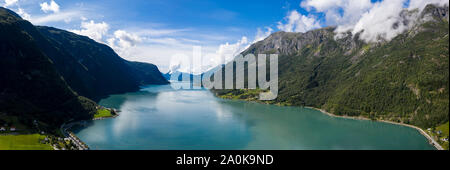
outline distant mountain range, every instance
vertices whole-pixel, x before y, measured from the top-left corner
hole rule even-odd
[[[151,84],[168,84],[156,66],[152,64],[128,61],[121,58],[109,47],[83,36],[55,28],[39,26],[34,26],[12,11],[0,7],[0,108],[0,112],[20,117],[23,121],[40,120],[48,124],[57,125],[72,119],[89,119],[96,111],[95,102],[108,95],[139,90],[140,85]]]
[[[367,43],[359,39],[359,34],[355,35],[348,34],[345,38],[335,39],[334,27],[318,29],[303,33],[276,32],[264,40],[254,44],[241,54],[279,54],[279,94],[277,100],[265,102],[271,104],[302,106],[308,106],[324,109],[329,112],[337,115],[358,116],[375,119],[388,120],[416,125],[423,128],[435,127],[449,121],[449,16],[448,7],[439,7],[429,4],[422,12],[411,28],[390,41],[383,41],[376,43]],[[220,97],[247,100],[257,100],[257,95],[249,90],[213,90]],[[412,14],[418,11],[412,11],[406,14]]]
[[[194,77],[201,80],[204,76],[205,75],[212,75],[217,71],[223,67],[225,65],[219,65],[204,72],[200,74],[195,74],[183,72],[177,71],[170,71],[164,74],[163,75],[166,80],[170,81],[183,81],[183,77],[185,79],[190,79],[190,81],[194,81]],[[172,76],[175,75],[174,79],[172,80]]]

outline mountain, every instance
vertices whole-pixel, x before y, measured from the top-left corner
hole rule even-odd
[[[159,70],[158,67],[152,64],[147,63],[137,62],[127,61],[126,63],[128,64],[131,69],[133,76],[137,79],[139,84],[144,85],[153,84],[160,85],[169,84],[168,82],[163,75]]]
[[[138,90],[140,85],[151,84],[168,84],[156,66],[152,64],[126,61],[119,56],[108,46],[97,42],[87,37],[78,35],[70,32],[54,28],[38,26],[37,28],[38,32],[32,37],[39,37],[39,48],[54,62],[56,67],[72,88],[81,95],[92,99],[96,101],[110,94],[121,93]]]
[[[106,96],[111,94],[129,92],[138,90],[140,86],[148,84],[168,84],[156,66],[152,64],[128,61],[121,58],[108,46],[94,41],[87,37],[78,35],[70,32],[54,28],[41,26],[35,26],[12,11],[0,7],[0,83],[0,112],[17,117],[29,124],[34,119],[55,126],[72,119],[90,119],[96,111],[97,101]]]
[[[163,76],[166,80],[171,81],[172,79],[172,75],[178,75],[176,81],[183,81],[183,77],[188,77],[192,80],[194,77],[195,76],[199,76],[201,75],[196,75],[188,73],[177,71],[173,71],[175,72],[168,72],[164,74],[163,75]]]
[[[359,39],[359,34],[353,35],[349,34],[343,38],[335,39],[335,28],[331,27],[314,30],[304,33],[297,33],[277,32],[262,41],[255,43],[241,54],[245,55],[251,53],[279,54],[279,92],[277,100],[265,102],[271,104],[302,106],[309,106],[323,109],[336,115],[359,116],[375,119],[387,120],[416,125],[423,128],[435,127],[449,121],[449,39],[448,34],[449,30],[448,7],[439,7],[432,5],[428,5],[419,16],[413,27],[389,41],[383,41],[376,43],[367,43]],[[249,100],[255,100],[258,96],[250,90],[213,90],[219,97]]]
[[[37,32],[33,25],[27,21],[23,20],[16,14],[4,8],[0,8],[0,92],[0,112],[19,117],[21,121],[30,122],[33,120],[44,120],[47,124],[54,125],[72,119],[86,119],[92,116],[95,112],[95,103],[88,99],[77,95],[68,85],[64,79],[58,72],[53,63],[41,50],[38,46],[36,39],[31,36],[29,32]]]

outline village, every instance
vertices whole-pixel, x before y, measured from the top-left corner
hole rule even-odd
[[[89,147],[70,130],[76,127],[83,127],[87,126],[90,120],[65,123],[60,127],[59,136],[52,133],[47,133],[38,120],[32,120],[28,126],[23,125],[15,116],[9,116],[5,113],[0,113],[0,140],[0,149],[7,149],[18,150],[25,149],[48,150],[89,150]],[[91,120],[99,120],[109,118],[114,118],[118,116],[120,111],[112,108],[106,108],[102,106],[97,106],[97,112]]]
[[[449,145],[449,140],[448,142],[449,134],[449,124],[447,121],[447,123],[442,125],[435,128],[429,128],[425,131],[429,134],[445,148],[443,149],[447,149],[448,151]]]
[[[84,126],[86,125],[86,121],[80,121],[82,122],[77,122],[66,124],[68,125],[64,124],[61,127],[61,133],[65,136],[64,141],[72,143],[74,146],[69,150],[89,150],[89,147],[77,137],[70,131],[71,128],[76,125],[80,125]],[[61,150],[55,146],[54,146],[55,150]],[[62,148],[62,150],[65,150],[67,148]]]

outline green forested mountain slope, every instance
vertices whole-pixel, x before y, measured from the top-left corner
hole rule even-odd
[[[85,96],[96,101],[105,96],[112,94],[138,90],[140,85],[149,84],[165,84],[169,83],[163,77],[156,66],[152,64],[126,61],[119,56],[108,46],[97,42],[87,37],[78,35],[70,32],[54,28],[42,26],[34,26],[30,24],[18,24],[19,27],[36,41],[37,48],[52,61],[58,71],[64,78],[71,88],[80,95]],[[13,12],[8,10],[16,19],[22,21],[22,19]],[[1,10],[7,13],[3,7]]]
[[[132,76],[134,76],[137,81],[137,83],[141,85],[156,84],[162,85],[163,84],[168,84],[168,82],[163,75],[159,70],[157,66],[152,64],[139,62],[126,61],[127,64],[130,68]]]
[[[134,91],[139,89],[139,86],[147,84],[168,84],[156,66],[152,64],[127,61],[121,58],[108,46],[96,42],[87,37],[50,27],[34,26],[10,10],[0,7],[0,114],[2,115],[18,117],[23,124],[32,125],[31,121],[38,120],[55,127],[64,122],[74,119],[91,119],[95,111],[96,101],[110,94]]]
[[[110,94],[121,93],[131,91],[138,90],[140,85],[149,84],[165,84],[169,83],[164,78],[156,66],[152,64],[126,61],[116,54],[111,48],[106,45],[96,42],[90,38],[55,28],[38,26],[37,28],[41,34],[45,37],[39,45],[43,51],[55,64],[58,70],[63,76],[71,87],[79,94],[95,100]]]
[[[21,121],[31,123],[32,120],[42,120],[48,124],[52,125],[56,125],[70,119],[86,119],[92,116],[95,112],[95,103],[88,99],[78,96],[74,92],[67,84],[55,68],[51,60],[38,49],[37,43],[25,29],[31,30],[33,27],[29,22],[21,19],[8,10],[0,9],[0,109],[0,113],[6,113],[13,116],[19,117]]]
[[[361,116],[376,119],[396,121],[416,125],[424,128],[429,127],[434,127],[449,121],[449,74],[448,33],[449,29],[448,18],[448,7],[437,7],[429,4],[420,16],[419,20],[415,26],[392,40],[375,43],[369,43],[359,40],[358,35],[353,36],[349,35],[341,39],[335,39],[334,28],[324,28],[302,33],[294,33],[278,32],[248,48],[243,54],[275,53],[279,55],[279,94],[277,99],[265,103],[301,106],[310,106],[324,109],[336,115]],[[216,94],[226,98],[255,99],[258,93],[253,93],[246,90],[215,90]]]

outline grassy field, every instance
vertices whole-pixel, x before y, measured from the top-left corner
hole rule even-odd
[[[448,138],[449,136],[449,122],[446,123],[440,126],[436,127],[436,131],[442,131],[442,134],[438,136],[440,136],[440,138]],[[449,142],[444,142],[440,140],[439,142],[440,142],[442,146],[443,148],[448,150],[449,148]],[[435,135],[437,135],[436,133]]]
[[[271,101],[267,101],[259,100],[259,97],[261,93],[265,93],[269,91],[268,90],[256,89],[241,89],[237,90],[226,90],[214,91],[212,92],[216,92],[216,96],[223,99],[233,100],[252,101],[265,104],[273,104],[281,106],[292,106],[288,103],[284,102],[278,102],[273,100]]]
[[[447,136],[448,138],[449,134],[449,122],[446,123],[442,125],[437,127],[436,130],[438,131],[442,131],[442,136]]]
[[[111,111],[107,109],[99,109],[95,115],[94,114],[94,118],[102,118],[111,117],[115,116],[111,113]]]
[[[449,136],[449,122],[445,122],[447,123],[441,125],[434,128],[429,128],[433,130],[426,130],[426,132],[434,138],[445,150],[449,150],[449,143],[448,141],[446,142],[441,139],[446,138],[450,137]],[[441,131],[441,134],[436,133],[439,131]]]
[[[0,150],[53,150],[53,148],[48,144],[43,144],[39,142],[43,140],[44,140],[45,136],[37,134],[32,134],[28,135],[0,135]]]
[[[266,91],[259,89],[239,89],[241,90],[237,90],[221,91],[221,93],[217,96],[226,99],[240,100],[244,100],[251,101],[258,100],[258,98],[261,92],[262,93]]]
[[[3,126],[5,123],[9,125],[10,127],[11,125],[16,127],[16,129],[19,129],[23,131],[24,130],[28,129],[29,128],[21,123],[20,122],[18,117],[14,116],[9,116],[2,114],[0,114],[0,126]]]

